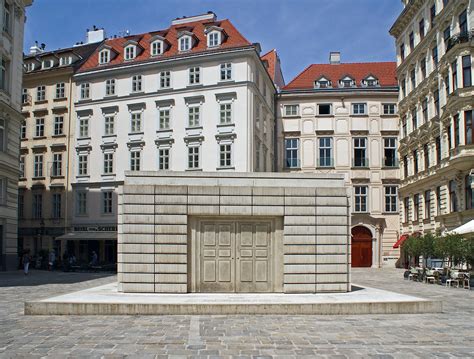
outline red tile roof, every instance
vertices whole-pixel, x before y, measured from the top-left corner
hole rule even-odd
[[[275,81],[275,74],[276,76],[275,68],[277,60],[277,56],[276,51],[277,50],[273,49],[262,56],[261,57],[262,61],[266,61],[268,65],[267,70],[272,80]]]
[[[381,87],[393,86],[397,86],[396,73],[396,62],[370,62],[368,63],[352,63],[330,64],[312,64],[305,69],[283,88],[283,90],[306,89],[313,89],[315,81],[322,77],[330,80],[332,84],[332,88],[338,88],[339,80],[346,76],[352,77],[356,82],[357,87],[361,87],[361,81],[370,75],[377,78]]]
[[[145,61],[153,61],[159,58],[167,58],[181,55],[186,57],[190,53],[197,53],[207,51],[211,52],[222,49],[250,46],[251,44],[233,25],[228,19],[213,21],[208,19],[189,23],[174,25],[165,30],[156,31],[119,38],[113,38],[105,40],[104,44],[111,47],[116,54],[107,65],[99,65],[98,59],[101,48],[97,49],[81,67],[78,72],[82,72],[100,67],[101,68],[117,65],[124,63],[124,49],[123,45],[129,40],[137,41],[143,51],[138,51],[135,59],[125,63],[133,63]],[[210,49],[207,46],[207,38],[205,33],[205,29],[210,26],[217,26],[223,29],[224,33],[223,40],[219,47]],[[178,32],[182,31],[185,29],[193,33],[197,42],[190,51],[183,53],[178,52]],[[152,58],[150,55],[150,39],[157,34],[163,36],[168,43],[168,47],[163,54]]]

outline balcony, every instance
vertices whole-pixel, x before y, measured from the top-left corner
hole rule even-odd
[[[470,30],[472,31],[467,31],[452,35],[449,39],[448,38],[446,52],[449,52],[455,45],[468,42],[472,40],[474,37],[474,30]]]

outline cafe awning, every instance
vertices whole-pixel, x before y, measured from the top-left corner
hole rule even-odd
[[[465,234],[474,233],[474,220],[472,220],[458,227],[451,232],[453,232],[457,234]]]
[[[117,233],[115,232],[107,232],[95,231],[87,232],[83,231],[85,232],[70,232],[56,238],[58,240],[117,240]]]
[[[397,241],[393,246],[394,249],[399,248],[403,243],[409,236],[408,234],[404,234],[402,235],[401,235]]]

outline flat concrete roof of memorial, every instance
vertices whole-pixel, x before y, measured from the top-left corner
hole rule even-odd
[[[353,285],[353,292],[341,293],[296,294],[270,293],[187,293],[183,294],[143,293],[122,293],[117,291],[117,282],[105,285],[37,301],[25,302],[24,313],[30,315],[207,315],[258,314],[291,315],[342,315],[365,314],[402,314],[442,312],[442,301],[435,301],[373,288]]]
[[[333,173],[293,173],[271,172],[213,172],[191,171],[187,172],[177,171],[125,171],[125,184],[158,184],[163,185],[165,179],[167,185],[203,185],[204,180],[206,185],[246,186],[277,187],[275,186],[294,187],[344,187],[344,175]]]

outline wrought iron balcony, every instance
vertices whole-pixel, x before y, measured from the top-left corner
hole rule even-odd
[[[466,31],[456,34],[453,35],[448,39],[446,52],[447,52],[453,48],[456,44],[464,43],[468,42],[474,38],[474,30],[470,30],[472,31]]]

